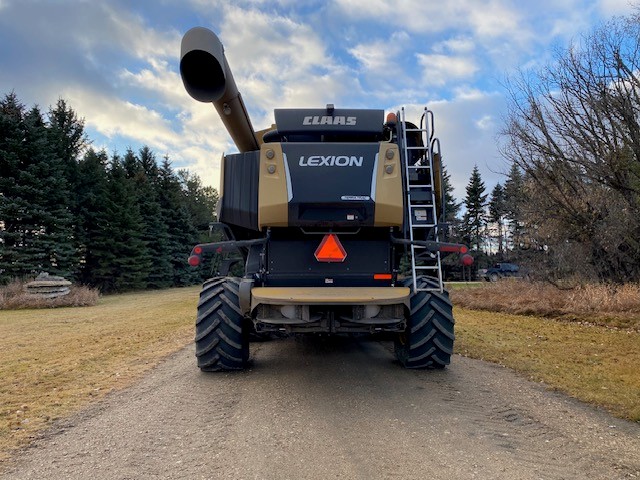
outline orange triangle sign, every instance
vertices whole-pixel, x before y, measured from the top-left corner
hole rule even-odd
[[[336,234],[326,234],[314,254],[318,262],[343,262],[346,258],[347,254]]]

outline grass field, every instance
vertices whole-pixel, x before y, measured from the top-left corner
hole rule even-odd
[[[192,342],[195,310],[200,287],[102,297],[95,307],[0,311],[0,351],[2,355],[0,366],[0,460],[7,457],[11,450],[24,444],[53,420],[65,416],[113,390],[125,387],[169,354]]]
[[[502,364],[524,374],[533,381],[541,381],[549,386],[579,399],[605,408],[620,417],[640,423],[640,331],[525,316],[455,308],[456,328],[456,352],[468,356]]]
[[[109,392],[129,385],[165,357],[191,342],[199,287],[102,297],[93,307],[0,311],[0,409],[0,461],[7,458],[13,449],[24,445],[54,420],[68,415]],[[621,417],[640,422],[640,333],[635,314],[626,315],[633,320],[623,321],[625,312],[618,312],[612,326],[607,313],[601,318],[594,310],[588,318],[593,321],[568,321],[566,311],[560,319],[480,311],[456,307],[456,351],[464,355],[500,363],[577,398],[606,408]],[[509,295],[503,295],[505,303],[509,303]]]

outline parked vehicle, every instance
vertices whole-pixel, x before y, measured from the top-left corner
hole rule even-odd
[[[484,280],[492,282],[496,282],[503,278],[526,278],[528,275],[526,269],[520,267],[519,265],[511,263],[503,263],[497,263],[488,269],[483,269],[479,270],[479,277]]]

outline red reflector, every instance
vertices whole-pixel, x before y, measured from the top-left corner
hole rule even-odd
[[[464,266],[470,266],[474,263],[474,259],[471,255],[465,254],[467,255],[463,255],[460,259],[460,263]]]
[[[343,262],[348,254],[345,251],[336,234],[326,234],[314,254],[318,262]]]
[[[441,245],[438,249],[442,252],[453,253],[460,253],[463,247],[460,247],[456,245]]]
[[[198,246],[194,247],[194,253],[199,255],[200,254],[202,253],[202,248],[203,247]]]
[[[200,263],[200,257],[196,255],[191,255],[188,260],[189,265],[194,267],[199,265]]]
[[[392,275],[390,274],[374,274],[374,280],[390,280],[392,279]]]

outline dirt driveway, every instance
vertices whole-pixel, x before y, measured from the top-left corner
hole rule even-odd
[[[640,424],[625,422],[528,381],[499,366],[455,356],[451,367],[443,371],[407,371],[395,364],[390,343],[355,339],[294,338],[252,344],[253,368],[237,374],[203,374],[197,370],[191,346],[172,356],[136,385],[63,422],[17,458],[0,479],[145,479],[149,478],[230,479],[389,479],[587,479],[640,478]]]

